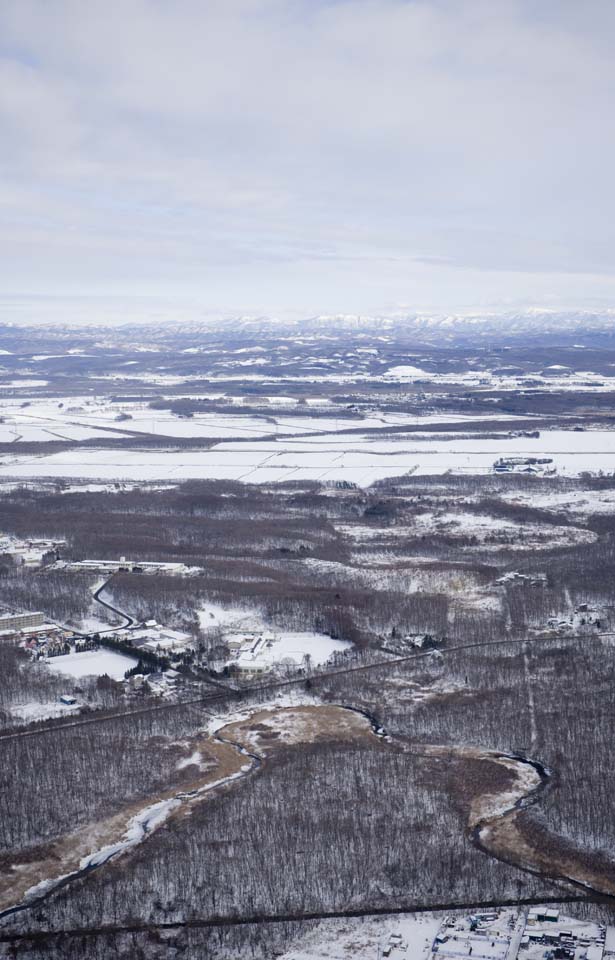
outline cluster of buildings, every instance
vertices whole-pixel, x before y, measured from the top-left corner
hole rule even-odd
[[[550,476],[556,474],[556,469],[551,458],[523,457],[505,457],[497,460],[493,466],[493,472],[497,474],[512,473],[531,474],[535,475]]]
[[[71,652],[71,646],[77,638],[70,632],[53,623],[46,621],[45,614],[39,611],[32,612],[8,612],[0,615],[0,640],[19,644],[30,653],[33,659],[41,659],[47,656],[55,656],[65,653]]]
[[[582,603],[577,606],[572,614],[566,618],[554,617],[548,618],[545,625],[534,629],[534,633],[550,635],[555,633],[565,636],[576,634],[593,633],[610,628],[608,614],[604,611],[592,610],[587,603]]]
[[[547,582],[547,575],[543,573],[530,575],[521,573],[517,571],[510,571],[495,580],[495,583],[499,585],[527,583],[532,586],[546,586]]]
[[[150,619],[137,626],[115,631],[113,637],[133,647],[137,653],[141,650],[155,655],[166,656],[172,653],[179,654],[183,653],[190,649],[194,642],[190,634],[160,625],[156,620]]]
[[[0,630],[0,638],[15,641],[28,652],[33,660],[45,660],[49,658],[96,649],[98,645],[94,636],[77,634],[53,623],[45,622],[44,615],[38,612],[30,614],[17,614],[0,617],[0,627],[3,621],[12,620],[19,625],[8,631]]]
[[[0,640],[17,643],[25,649],[34,661],[97,649],[100,644],[100,636],[96,633],[87,634],[77,633],[46,621],[45,614],[39,611],[29,612],[12,612],[0,614]],[[108,639],[119,641],[133,648],[137,656],[141,651],[156,656],[165,657],[171,654],[180,654],[190,650],[194,642],[191,635],[159,624],[154,620],[149,620],[134,627],[106,633]]]
[[[607,927],[595,923],[576,920],[572,918],[560,916],[559,911],[540,908],[529,912],[526,924],[520,940],[518,956],[520,960],[540,960],[548,956],[556,960],[602,960],[612,954],[615,944],[614,929],[609,927],[609,941],[607,953]]]
[[[138,693],[147,691],[150,694],[164,698],[171,698],[176,691],[180,679],[180,674],[175,669],[169,669],[162,671],[157,671],[146,675],[140,674],[136,674],[128,678],[125,682],[127,687],[131,692]]]
[[[60,551],[66,544],[66,540],[36,539],[21,539],[8,535],[0,536],[0,554],[9,555],[19,565],[30,567],[38,567],[42,565],[43,559],[51,554],[53,558],[58,556]]]
[[[71,572],[80,572],[110,575],[117,573],[154,574],[179,575],[185,576],[194,575],[200,573],[200,568],[189,566],[180,562],[170,562],[131,560],[124,557],[113,560],[102,560],[58,561],[54,564],[55,568]]]
[[[24,629],[41,627],[44,624],[45,616],[41,611],[28,612],[24,611],[22,612],[7,612],[0,615],[0,634],[7,638],[9,634],[14,636]]]
[[[493,960],[611,960],[615,955],[615,927],[609,927],[593,922],[562,916],[557,909],[538,907],[528,911],[502,910],[497,909],[462,917],[447,917],[442,923],[426,956],[426,960],[442,960],[447,957],[478,957]]]
[[[272,667],[271,659],[262,656],[267,650],[271,649],[278,639],[277,635],[271,632],[245,632],[226,635],[225,641],[230,654],[230,659],[226,665],[229,673],[247,677],[258,676],[270,671]]]

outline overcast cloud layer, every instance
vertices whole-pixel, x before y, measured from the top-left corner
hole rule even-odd
[[[4,0],[0,6],[0,298],[114,297],[119,304],[134,296],[172,304],[176,296],[211,311],[293,314],[336,311],[511,309],[527,305],[591,307],[615,304],[614,169],[615,4],[608,0],[475,0],[87,0]]]

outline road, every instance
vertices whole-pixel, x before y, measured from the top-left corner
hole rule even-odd
[[[112,632],[118,629],[125,629],[134,626],[135,622],[130,616],[108,602],[102,599],[100,595],[107,587],[114,577],[110,577],[94,592],[93,599],[107,609],[120,616],[126,622],[117,627],[117,626],[104,631],[97,631],[102,634]]]
[[[525,928],[527,920],[528,907],[524,907],[520,912],[520,915],[515,926],[506,956],[506,960],[517,960],[519,950],[521,941]]]
[[[367,905],[361,908],[345,908],[317,911],[208,917],[204,918],[195,917],[186,921],[149,923],[137,922],[130,924],[69,928],[48,931],[34,930],[15,933],[0,933],[0,943],[16,943],[27,940],[33,943],[50,942],[71,936],[90,939],[104,936],[157,931],[242,926],[299,922],[318,920],[388,916],[413,913],[457,911],[472,911],[502,907],[539,906],[546,904],[603,903],[612,907],[612,899],[589,893],[585,895],[556,895],[552,899],[547,896],[543,897],[490,900],[453,901],[433,903],[415,902],[405,902],[395,906],[380,907]]]

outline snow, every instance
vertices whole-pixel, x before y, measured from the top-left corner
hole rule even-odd
[[[256,442],[235,447],[232,442],[220,443],[207,450],[179,450],[117,451],[93,448],[72,450],[45,456],[27,456],[17,459],[6,458],[0,467],[0,477],[60,477],[99,481],[126,480],[130,481],[175,480],[195,478],[230,479],[255,483],[310,479],[321,480],[345,480],[366,486],[381,478],[399,476],[410,472],[416,475],[439,474],[447,472],[490,473],[496,459],[503,456],[550,456],[559,473],[576,475],[584,471],[615,471],[615,431],[566,432],[561,431],[544,431],[539,438],[515,437],[496,439],[480,438],[425,442],[407,441],[401,450],[396,444],[392,451],[381,449],[369,439],[358,437],[352,450],[342,450],[314,443],[309,450],[293,449],[293,441]]]
[[[509,495],[501,494],[502,498],[514,503],[525,504],[535,508],[556,511],[563,511],[584,516],[594,514],[609,514],[615,512],[615,490],[588,490],[585,489],[554,493],[536,493],[531,496],[518,492]]]
[[[497,762],[514,774],[515,780],[508,790],[503,791],[492,794],[484,794],[472,802],[472,821],[477,822],[492,818],[499,818],[512,810],[517,802],[528,795],[540,785],[541,777],[535,768],[531,765],[512,758],[499,757]],[[481,828],[481,836],[491,830],[487,824]]]
[[[196,750],[190,756],[179,761],[176,765],[176,769],[180,770],[193,765],[200,767],[203,758],[200,751]]]
[[[517,956],[517,949],[525,924],[524,916],[512,911],[502,911],[497,909],[493,911],[497,916],[492,920],[478,918],[492,915],[477,913],[476,929],[472,929],[472,918],[467,916],[452,918],[443,922],[439,931],[439,942],[432,947],[433,952],[428,954],[429,958],[450,957],[473,957],[485,960],[511,960]]]
[[[343,652],[351,648],[351,644],[345,641],[335,640],[325,635],[307,632],[284,632],[279,634],[270,647],[263,642],[256,652],[246,651],[231,661],[242,667],[257,664],[272,666],[278,663],[289,661],[297,665],[301,665],[305,656],[309,655],[313,665],[319,665],[326,662],[335,652]]]
[[[36,379],[14,379],[0,382],[0,388],[25,388],[40,387],[48,385],[48,380]]]
[[[271,699],[266,701],[259,705],[258,712],[271,710],[279,708],[322,705],[322,701],[302,690],[296,688],[292,688],[287,691],[277,694]],[[211,715],[205,724],[204,729],[208,734],[213,735],[226,726],[248,720],[255,712],[254,706],[240,710],[232,710],[221,714]]]
[[[42,703],[30,702],[10,707],[10,712],[12,716],[24,722],[29,722],[38,721],[61,716],[79,711],[81,704],[67,705],[54,701],[50,701]]]
[[[238,607],[226,607],[210,602],[204,602],[197,613],[201,629],[206,630],[217,628],[239,627],[239,625],[243,625],[245,629],[259,629],[263,626],[261,619],[256,611]]]
[[[415,366],[409,365],[398,365],[388,369],[385,376],[397,379],[405,379],[417,377],[422,378],[433,376],[432,375],[421,369]]]
[[[109,650],[101,649],[64,655],[51,658],[46,661],[50,669],[63,674],[77,678],[88,676],[101,676],[105,674],[115,680],[123,680],[126,671],[137,665],[137,659]]]
[[[501,415],[388,413],[372,410],[359,417],[336,417],[334,406],[326,417],[286,415],[273,407],[267,415],[200,413],[186,420],[164,410],[153,410],[144,402],[111,403],[107,397],[76,396],[51,399],[30,398],[25,409],[23,397],[7,399],[3,405],[4,422],[0,426],[0,442],[101,439],[127,437],[127,431],[169,437],[169,449],[121,450],[76,447],[59,453],[30,454],[5,456],[0,467],[0,477],[47,478],[104,482],[176,482],[193,478],[225,479],[262,483],[296,480],[349,481],[365,487],[377,480],[411,473],[421,475],[449,472],[490,473],[497,458],[515,456],[548,456],[560,474],[576,475],[583,471],[615,471],[615,431],[593,429],[585,431],[543,430],[539,438],[466,436],[475,423],[507,418],[512,425],[518,417]],[[386,426],[434,425],[434,434],[386,435]],[[173,448],[174,439],[212,439],[212,448],[185,450]],[[437,433],[438,423],[458,423],[466,433]],[[131,416],[126,422],[115,420],[121,412]],[[354,433],[357,428],[382,432]]]
[[[497,548],[503,544],[509,549],[526,550],[533,547],[545,546],[551,549],[561,546],[595,542],[598,538],[596,533],[577,527],[517,522],[483,514],[467,513],[461,512],[426,513],[420,514],[414,520],[413,536],[436,532],[445,534],[449,536],[472,537],[479,541],[482,549]],[[388,535],[394,534],[398,528],[390,528]],[[378,532],[386,535],[386,529]]]
[[[154,410],[144,402],[111,403],[108,398],[87,396],[44,398],[7,398],[3,407],[4,422],[0,427],[0,438],[4,443],[19,439],[23,442],[41,442],[60,439],[79,440],[109,436],[107,429],[111,428],[115,437],[127,436],[122,430],[139,433],[150,433],[171,438],[210,438],[265,437],[272,434],[331,433],[335,435],[346,427],[381,427],[388,425],[484,420],[490,416],[446,415],[384,414],[378,413],[358,418],[335,418],[335,410],[327,419],[310,416],[286,418],[276,413],[275,406],[297,404],[294,398],[269,398],[273,409],[265,415],[208,413],[198,411],[190,418],[179,418],[168,410]],[[307,406],[333,406],[327,398],[307,398]],[[185,399],[207,399],[220,400],[221,396],[204,397],[197,395]],[[230,397],[225,402],[245,402],[245,397]],[[116,419],[121,413],[131,418],[123,422]],[[515,419],[503,415],[500,419]]]
[[[392,958],[403,957],[407,960],[422,960],[430,955],[430,948],[441,922],[439,918],[432,915],[401,915],[382,918],[328,920],[308,929],[295,946],[281,956],[279,960],[352,960],[356,958],[375,958],[382,955],[382,951],[388,944],[392,935],[401,936],[402,947],[395,948],[392,952]]]
[[[79,621],[78,625],[79,632],[84,633],[92,633],[108,632],[111,628],[111,622],[98,619],[100,618],[90,616]],[[116,615],[112,614],[115,618],[115,623],[117,623],[119,618]]]

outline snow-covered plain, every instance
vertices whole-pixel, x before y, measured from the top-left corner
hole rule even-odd
[[[226,479],[259,483],[292,480],[343,480],[366,486],[379,479],[407,474],[490,473],[496,458],[513,456],[550,457],[559,474],[574,476],[584,472],[615,472],[615,431],[588,430],[584,432],[554,430],[542,432],[539,438],[509,437],[498,439],[481,438],[425,441],[414,438],[400,443],[388,440],[384,443],[358,436],[352,450],[345,450],[315,441],[306,449],[296,449],[292,440],[257,441],[239,444],[223,442],[205,450],[180,450],[174,449],[134,450],[77,449],[44,456],[6,457],[0,468],[0,478],[58,478],[92,480],[145,481],[195,479]]]
[[[469,423],[494,419],[492,415],[455,415],[429,414],[423,416],[395,413],[374,413],[358,417],[336,417],[333,409],[329,417],[299,416],[288,417],[274,406],[264,414],[199,412],[188,418],[179,417],[168,410],[154,410],[145,402],[112,403],[107,397],[68,396],[51,399],[32,397],[7,398],[3,402],[3,421],[0,425],[0,442],[47,442],[60,439],[79,441],[99,437],[122,437],[134,432],[173,438],[212,438],[263,437],[278,435],[337,433],[342,430],[359,426],[366,428],[448,422]],[[321,406],[317,398],[311,398],[307,406]],[[496,419],[516,419],[502,415]],[[129,419],[118,420],[123,415]],[[224,398],[226,402],[234,398]]]

